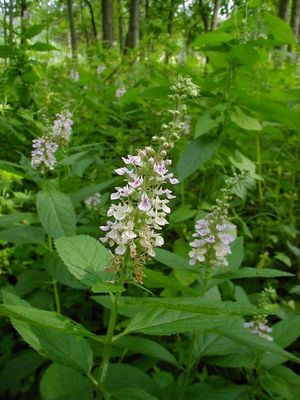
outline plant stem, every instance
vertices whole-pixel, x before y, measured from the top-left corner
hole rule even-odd
[[[100,368],[99,385],[99,391],[97,396],[97,400],[101,400],[103,398],[104,390],[104,386],[106,378],[111,353],[112,345],[112,341],[116,323],[118,311],[118,307],[121,293],[116,293],[113,302],[107,330],[106,341],[104,347],[104,351],[102,361]]]
[[[56,308],[56,312],[59,314],[61,314],[61,308],[59,295],[57,281],[55,280],[53,280],[53,286],[54,296]],[[52,238],[49,234],[48,237],[48,247],[50,252],[53,252],[53,245]]]
[[[53,282],[54,298],[55,298],[56,312],[59,314],[61,314],[61,308],[59,296],[57,282],[55,279]]]

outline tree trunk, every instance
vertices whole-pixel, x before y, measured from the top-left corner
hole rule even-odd
[[[129,13],[130,11],[129,20],[128,31],[126,41],[126,48],[132,49],[136,47],[137,47],[139,39],[139,0],[130,0]]]
[[[283,20],[287,22],[288,22],[289,6],[289,0],[279,0],[278,9],[277,15]]]
[[[123,13],[123,9],[122,0],[118,0],[118,35],[119,41],[120,53],[123,54],[124,50],[124,32]]]
[[[13,32],[14,28],[13,13],[13,0],[9,0],[9,31],[9,35],[8,40],[9,38],[9,44],[12,45],[13,41]]]
[[[113,14],[113,0],[102,0],[102,26],[103,38],[104,46],[107,48],[111,48],[113,45],[114,39],[114,35]]]
[[[89,54],[90,41],[89,32],[86,26],[86,24],[84,14],[84,9],[82,1],[80,0],[80,9],[81,31],[83,31],[84,36],[86,40],[87,48],[87,54]]]
[[[94,13],[92,5],[90,1],[91,0],[84,0],[89,9],[91,21],[93,35],[95,39],[95,42],[97,39],[97,29],[95,21]]]
[[[211,31],[214,31],[216,27],[217,23],[218,14],[221,4],[221,0],[215,0],[214,4],[213,17],[212,15],[211,26]]]
[[[76,56],[77,47],[76,36],[75,27],[74,23],[73,10],[73,0],[67,0],[68,18],[69,22],[70,36],[71,48],[72,52],[72,56],[75,60]]]
[[[295,42],[298,42],[299,31],[300,23],[300,0],[292,0],[291,16],[290,23],[291,28],[292,28],[295,40]]]
[[[26,14],[27,8],[27,4],[26,0],[21,0],[21,40],[21,45],[24,45],[26,42],[25,34],[26,26],[26,20],[27,16]]]
[[[168,17],[167,27],[167,31],[169,39],[171,38],[173,30],[174,11],[175,5],[175,0],[170,0],[170,5]],[[167,49],[165,56],[165,64],[168,64],[170,55],[170,53]]]
[[[205,10],[205,5],[203,4],[203,0],[199,0],[198,4],[200,12],[200,13],[202,20],[205,33],[206,31],[207,33],[209,29],[208,18],[207,10]]]

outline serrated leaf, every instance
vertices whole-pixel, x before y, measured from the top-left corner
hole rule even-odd
[[[168,335],[193,331],[202,332],[209,331],[228,324],[230,325],[232,321],[236,321],[235,317],[226,316],[199,315],[199,314],[177,311],[173,311],[161,309],[153,309],[149,311],[137,314],[129,323],[125,331],[126,333],[141,332],[145,334],[156,335]]]
[[[93,238],[85,235],[77,235],[79,236],[59,238],[54,242],[59,255],[71,274],[81,282],[86,285],[92,287],[101,280],[105,282],[111,279],[111,274],[105,272],[105,268],[109,266],[110,260],[109,254],[105,247],[100,244],[100,242]]]
[[[144,306],[154,307],[164,309],[162,308],[173,310],[184,311],[198,314],[223,315],[253,315],[257,312],[257,308],[251,304],[228,301],[210,301],[194,297],[161,298],[143,297],[144,298],[127,297],[123,297],[123,303],[126,305],[138,305],[140,304]]]
[[[101,340],[98,336],[90,332],[81,325],[76,323],[70,319],[55,312],[51,311],[40,310],[35,308],[30,308],[23,305],[21,306],[2,304],[0,304],[0,315],[5,316],[9,318],[24,322],[37,326],[49,328],[60,331],[64,332],[68,332],[72,334],[82,336],[94,338],[96,340]]]
[[[72,203],[68,196],[56,190],[49,191],[40,191],[37,195],[36,205],[40,221],[47,234],[55,238],[58,238],[64,236],[71,236],[75,235],[76,225],[75,215]]]

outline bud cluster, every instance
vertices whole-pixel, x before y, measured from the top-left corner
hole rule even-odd
[[[117,174],[124,177],[125,183],[124,187],[116,187],[116,191],[111,196],[111,200],[117,201],[117,204],[112,204],[109,209],[107,215],[110,219],[106,225],[99,227],[106,235],[99,240],[108,243],[114,252],[114,268],[117,272],[121,264],[121,258],[125,256],[129,258],[134,274],[135,282],[143,283],[142,266],[148,258],[155,256],[154,248],[162,246],[165,242],[160,232],[167,223],[166,217],[171,211],[168,205],[169,201],[175,197],[170,189],[166,188],[166,184],[175,184],[179,182],[168,169],[172,162],[167,156],[168,150],[172,148],[183,132],[184,126],[186,106],[180,103],[189,95],[198,95],[198,88],[191,81],[180,77],[178,83],[171,88],[174,93],[171,98],[175,100],[176,108],[168,111],[174,118],[168,123],[162,125],[162,135],[151,138],[157,145],[157,150],[151,147],[138,150],[136,154],[123,157],[124,166],[115,170]]]
[[[251,333],[255,334],[268,340],[273,342],[273,337],[271,336],[272,328],[268,326],[267,314],[261,313],[253,317],[252,321],[244,323],[244,327],[250,329]],[[258,307],[262,310],[267,310],[272,301],[276,299],[277,295],[275,289],[271,288],[266,288],[259,294]]]

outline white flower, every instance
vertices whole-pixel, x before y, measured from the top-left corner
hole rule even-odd
[[[106,68],[106,66],[104,65],[99,65],[97,69],[97,74],[100,74],[98,75],[102,74],[102,73]]]
[[[141,196],[141,200],[139,204],[138,203],[138,208],[142,211],[149,211],[151,208],[151,203],[147,195],[148,194],[143,193]]]
[[[121,88],[117,89],[115,96],[118,98],[122,97],[126,92],[127,90],[126,91],[125,87],[119,87]]]
[[[74,81],[79,81],[80,77],[79,72],[73,69],[70,72],[70,78]]]
[[[57,143],[56,143],[47,137],[45,136],[33,140],[32,145],[33,149],[31,153],[31,165],[34,169],[39,167],[44,168],[51,170],[54,170],[55,164],[56,163],[55,152],[57,151],[58,147]]]
[[[56,119],[54,122],[52,130],[51,135],[54,139],[56,141],[63,144],[67,144],[69,142],[72,131],[73,120],[70,118],[72,118],[72,114],[68,110],[64,110],[60,113],[56,114]]]
[[[95,193],[94,195],[87,198],[84,202],[86,205],[88,209],[97,209],[98,205],[100,204],[101,198],[101,194],[99,193]]]

